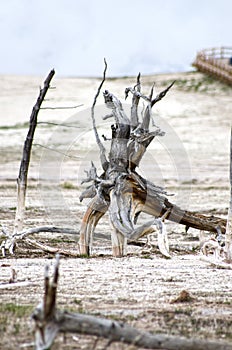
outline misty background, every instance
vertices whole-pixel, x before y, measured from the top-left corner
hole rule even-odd
[[[95,0],[9,0],[0,2],[0,35],[1,41],[0,74],[43,75],[53,67],[60,76],[98,76],[102,75],[103,57],[107,59],[109,65],[108,76],[115,76],[134,75],[140,72],[144,74],[178,72],[192,70],[191,66],[197,51],[206,48],[231,45],[232,13],[232,0],[126,0]]]

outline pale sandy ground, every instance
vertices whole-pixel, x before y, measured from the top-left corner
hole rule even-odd
[[[200,260],[199,250],[198,231],[192,230],[186,235],[183,227],[168,222],[172,259],[167,260],[160,256],[156,248],[152,254],[142,254],[142,247],[129,246],[129,256],[119,259],[111,258],[110,240],[95,240],[93,249],[94,257],[90,259],[63,259],[61,263],[61,279],[59,289],[58,304],[62,307],[117,318],[140,328],[148,330],[197,337],[232,340],[232,292],[231,271],[215,269]],[[144,92],[148,93],[151,84],[155,81],[157,93],[175,79],[176,83],[166,97],[154,109],[154,120],[166,133],[166,137],[155,139],[141,165],[142,174],[159,185],[165,186],[168,191],[176,195],[169,199],[186,209],[198,210],[220,216],[226,216],[229,199],[229,145],[232,104],[232,89],[210,80],[198,73],[174,74],[142,77]],[[94,159],[99,171],[98,152],[91,126],[90,109],[100,79],[60,78],[53,79],[54,89],[50,90],[43,107],[63,107],[84,104],[75,110],[41,110],[38,120],[71,125],[72,127],[38,124],[34,143],[54,149],[62,154],[34,145],[30,169],[25,227],[46,224],[53,224],[78,228],[88,202],[79,203],[79,196],[84,187],[79,184],[84,176],[84,169],[89,168],[90,159]],[[26,125],[43,79],[39,77],[1,76],[0,81],[0,137],[1,141],[0,188],[1,201],[0,216],[1,223],[11,229],[13,224],[16,202],[15,181],[17,177],[22,147],[27,130]],[[29,305],[33,308],[41,299],[43,284],[43,269],[46,262],[53,264],[46,254],[39,255],[37,251],[24,249],[21,254],[19,249],[14,257],[0,258],[0,285],[9,281],[12,266],[17,272],[19,281],[29,281],[33,284],[25,287],[0,288],[1,311],[0,320],[0,349],[18,349],[17,343],[25,344],[33,341],[28,314],[18,317],[3,308],[3,304]],[[90,349],[91,339],[68,336],[65,344],[61,336],[57,338],[56,349]],[[107,80],[104,87],[123,100],[125,87],[134,85],[135,78],[127,78]],[[103,98],[99,97],[96,115],[99,133],[111,137],[108,129],[112,121],[103,123],[101,117],[107,113],[103,105]],[[192,303],[174,304],[169,302],[186,288],[195,299]],[[55,235],[50,243],[63,245],[67,248],[76,249],[75,237],[62,237]],[[106,215],[97,227],[97,232],[109,235],[110,231]],[[113,344],[108,349],[124,349],[129,348]],[[101,349],[104,343],[100,342],[96,348]],[[67,158],[65,154],[79,158]],[[46,237],[41,235],[40,240],[45,241]]]

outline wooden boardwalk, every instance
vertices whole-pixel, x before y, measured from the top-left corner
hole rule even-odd
[[[222,47],[216,48],[206,49],[198,52],[195,60],[192,65],[202,72],[211,75],[232,86],[232,47]]]

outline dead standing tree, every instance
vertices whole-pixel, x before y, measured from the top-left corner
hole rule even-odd
[[[27,188],[28,175],[34,136],[37,125],[38,114],[41,109],[50,109],[50,107],[41,107],[44,101],[46,95],[50,87],[51,81],[55,74],[55,70],[53,68],[49,73],[44,82],[43,88],[40,88],[39,95],[32,110],[29,122],[29,129],[24,144],[22,155],[17,182],[17,203],[14,224],[14,229],[12,233],[6,228],[2,227],[2,232],[6,239],[2,243],[0,247],[2,251],[2,255],[4,256],[7,249],[12,255],[13,253],[16,241],[24,240],[29,245],[38,247],[38,248],[51,253],[57,253],[58,249],[46,246],[26,237],[29,235],[44,232],[52,232],[73,234],[77,235],[77,232],[68,228],[62,228],[50,226],[44,226],[33,228],[23,229],[25,209],[25,204]],[[61,254],[75,256],[78,254],[63,250],[59,250]],[[76,108],[80,106],[76,106],[72,107],[52,107],[52,109],[57,109]]]
[[[25,205],[27,185],[27,181],[29,165],[30,164],[31,152],[35,130],[36,130],[38,113],[39,113],[42,104],[50,86],[51,80],[55,74],[55,70],[51,70],[44,82],[44,87],[40,89],[39,95],[35,104],[32,110],[29,123],[29,128],[24,144],[21,162],[20,164],[19,173],[17,180],[17,204],[14,225],[14,229],[12,234],[7,232],[2,231],[8,237],[8,241],[3,243],[2,247],[3,255],[5,255],[5,249],[8,248],[12,254],[13,253],[14,245],[14,238],[23,228],[24,217],[25,211]]]
[[[228,262],[232,262],[232,128],[231,126],[231,130],[230,149],[230,177],[230,201],[229,205],[227,222],[225,240],[225,244],[226,258]]]
[[[17,204],[13,234],[22,230],[23,226],[24,215],[25,209],[25,204],[27,184],[27,178],[30,160],[31,156],[31,152],[34,135],[37,124],[37,119],[39,111],[49,88],[52,79],[55,74],[55,70],[51,70],[44,82],[44,87],[40,88],[40,92],[36,102],[34,106],[30,117],[29,128],[27,136],[24,145],[21,163],[20,165],[19,174],[17,180]]]
[[[96,94],[92,108],[92,118],[96,141],[100,150],[100,157],[103,173],[98,176],[93,162],[86,178],[83,182],[93,182],[83,193],[80,198],[93,198],[82,220],[79,243],[80,253],[89,255],[91,251],[92,241],[95,228],[102,216],[108,211],[111,225],[112,250],[114,256],[124,256],[126,248],[127,240],[134,240],[158,230],[158,241],[159,249],[165,256],[169,257],[166,229],[164,223],[165,218],[178,223],[201,230],[218,233],[219,232],[225,233],[226,220],[184,210],[173,204],[167,199],[165,190],[144,179],[136,170],[149,145],[156,136],[163,136],[164,132],[157,126],[155,130],[150,131],[152,107],[164,97],[173,85],[174,82],[153,99],[153,86],[149,98],[141,93],[140,75],[138,75],[136,87],[125,89],[125,97],[132,93],[132,102],[130,119],[126,114],[119,99],[107,90],[103,93],[106,105],[112,112],[104,118],[113,118],[115,123],[111,126],[112,132],[112,137],[110,151],[107,158],[105,148],[101,141],[97,131],[94,113],[94,108],[102,86],[105,80],[107,66],[105,61],[105,67],[103,79]],[[153,215],[153,219],[140,226],[136,226],[137,218],[141,212]],[[146,101],[147,105],[143,113],[141,122],[138,113],[138,107],[140,100]]]

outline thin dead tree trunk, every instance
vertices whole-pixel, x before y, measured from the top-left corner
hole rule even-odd
[[[147,349],[184,350],[231,350],[231,344],[224,342],[204,340],[194,338],[190,339],[182,337],[162,334],[154,334],[136,329],[124,323],[106,319],[78,313],[74,313],[67,311],[59,311],[56,306],[57,288],[59,273],[59,258],[57,255],[53,278],[49,280],[48,273],[48,266],[45,270],[44,289],[44,297],[42,301],[35,310],[32,316],[35,322],[35,342],[36,350],[44,350],[50,348],[58,332],[65,332],[76,333],[84,335],[91,335],[109,339],[111,343],[114,342],[120,342]]]
[[[44,82],[44,87],[41,89],[35,105],[34,106],[30,118],[30,123],[28,133],[24,145],[22,157],[20,167],[19,174],[17,180],[17,203],[13,234],[14,234],[22,230],[25,210],[25,204],[27,184],[27,178],[30,160],[31,155],[31,151],[33,140],[34,134],[37,124],[37,117],[41,106],[48,90],[52,79],[56,71],[51,70]]]
[[[225,234],[226,220],[184,210],[173,204],[167,199],[165,190],[148,181],[138,174],[136,170],[140,163],[149,145],[156,136],[164,136],[164,132],[158,127],[151,131],[150,126],[152,107],[168,93],[174,82],[153,98],[153,86],[148,97],[141,93],[140,73],[137,78],[137,82],[134,88],[130,87],[125,90],[125,97],[132,93],[132,104],[130,117],[127,116],[120,101],[113,94],[106,90],[103,94],[106,106],[110,109],[110,114],[102,119],[113,118],[111,146],[109,154],[107,158],[105,149],[99,137],[96,126],[94,114],[94,108],[102,86],[105,80],[107,66],[105,61],[105,68],[103,78],[96,94],[92,108],[92,121],[97,144],[100,152],[100,157],[103,173],[98,176],[93,162],[84,182],[93,182],[83,193],[80,198],[94,198],[84,216],[80,232],[79,246],[81,254],[90,254],[94,230],[101,217],[108,211],[112,229],[111,233],[112,239],[112,251],[114,256],[121,256],[125,254],[127,241],[132,241],[158,230],[158,245],[161,251],[165,256],[169,256],[163,218],[185,225],[187,229],[190,227],[216,233],[220,231]],[[141,211],[151,215],[155,218],[140,226],[136,225],[137,219]],[[145,110],[141,117],[138,114],[138,106],[141,99],[147,103]]]
[[[228,212],[227,224],[226,228],[225,243],[226,259],[230,262],[232,261],[232,128],[231,126],[231,131],[230,150],[230,202]]]
[[[14,223],[14,228],[12,233],[2,227],[2,233],[8,238],[4,241],[3,241],[0,247],[2,251],[4,257],[7,249],[12,254],[13,254],[15,243],[17,239],[19,240],[27,235],[23,230],[23,225],[25,210],[25,205],[27,186],[27,181],[29,165],[30,164],[31,152],[35,130],[37,125],[37,117],[40,110],[45,97],[50,86],[50,82],[55,74],[55,70],[51,70],[44,82],[44,87],[40,88],[40,92],[36,102],[32,110],[29,123],[29,129],[24,143],[23,152],[20,165],[19,174],[17,180],[17,202],[15,218]],[[43,226],[42,228],[40,231],[43,231]],[[39,229],[37,227],[37,232]]]

